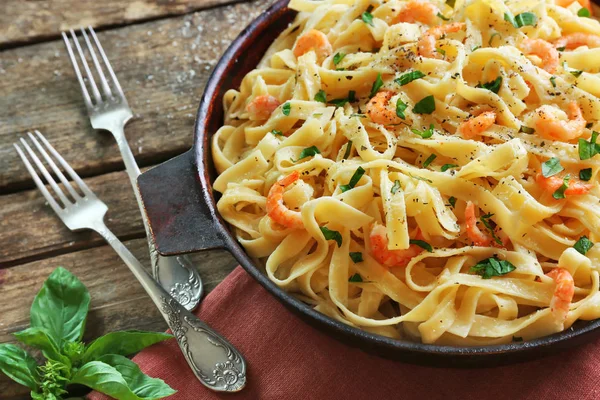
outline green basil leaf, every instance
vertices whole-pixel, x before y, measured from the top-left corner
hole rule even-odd
[[[32,328],[44,328],[55,342],[58,348],[62,349],[65,342],[76,342],[81,340],[84,332],[90,300],[90,296],[86,287],[72,274],[64,268],[56,268],[45,282],[33,301],[30,312],[30,323]]]
[[[588,181],[591,179],[592,175],[592,168],[588,168],[584,169],[581,169],[579,172],[579,176],[580,180],[584,181]]]
[[[320,229],[324,236],[326,240],[335,240],[339,248],[342,244],[342,235],[337,231],[331,230],[326,227],[320,227]]]
[[[580,159],[583,160],[589,159],[591,158],[600,152],[600,146],[596,143],[599,133],[593,130],[591,138],[589,142],[583,139],[578,139],[578,148]]]
[[[291,104],[288,102],[286,102],[282,107],[282,113],[287,116],[289,116],[291,111]]]
[[[125,356],[139,352],[145,348],[173,337],[173,336],[165,333],[141,331],[133,330],[125,331],[111,332],[95,340],[87,346],[83,356],[83,361],[87,362],[98,359],[100,357],[107,354],[115,354]]]
[[[98,361],[102,362],[116,369],[121,375],[130,390],[140,399],[157,399],[167,397],[177,392],[173,389],[161,379],[149,377],[148,375],[144,374],[136,363],[123,356],[119,355],[109,354],[101,357]]]
[[[352,176],[350,180],[349,184],[340,186],[341,191],[344,192],[351,189],[355,187],[355,186],[360,180],[363,175],[364,175],[365,171],[362,167],[359,166]]]
[[[457,0],[446,0],[446,3],[449,7],[454,8],[455,2]]]
[[[495,230],[496,226],[495,222],[490,219],[495,215],[490,213],[489,213],[487,214],[480,216],[480,220],[485,227],[487,228],[495,242],[500,245],[504,245],[501,239],[497,236]]]
[[[373,19],[373,15],[370,12],[366,11],[361,14],[361,18],[363,22],[373,27],[374,27]]]
[[[451,19],[449,18],[448,18],[443,15],[439,12],[437,13],[437,17],[438,17],[443,20],[445,21],[449,21]]]
[[[569,71],[574,77],[578,78],[583,72],[584,71],[578,70],[571,70]]]
[[[500,260],[495,257],[491,257],[481,261],[471,268],[470,271],[478,274],[484,279],[489,279],[495,276],[501,276],[509,273],[515,270],[516,268],[513,264],[506,260]]]
[[[587,238],[587,236],[582,236],[578,240],[573,247],[576,250],[581,254],[584,255],[594,246],[594,243]]]
[[[537,22],[537,16],[530,12],[525,12],[513,17],[511,13],[504,13],[504,20],[510,22],[515,28],[519,28],[525,26],[535,26]]]
[[[346,103],[350,102],[354,102],[356,100],[355,95],[355,91],[349,91],[348,97],[346,98],[340,99],[336,99],[328,101],[329,104],[333,104],[338,107],[343,107]]]
[[[448,199],[450,205],[454,208],[456,205],[456,201],[457,199],[453,196]]]
[[[564,51],[566,48],[567,47],[563,46],[561,47],[557,47],[557,50],[560,52]]]
[[[383,85],[384,84],[381,75],[381,73],[379,73],[375,81],[372,85],[370,96],[371,97],[375,96],[375,95]]]
[[[416,134],[420,136],[425,139],[429,138],[433,135],[434,131],[434,125],[432,124],[431,123],[429,129],[422,131],[419,130],[414,128],[411,128],[411,131]]]
[[[546,161],[547,162],[542,163],[542,175],[547,178],[555,175],[559,173],[564,170],[564,169],[560,163],[559,159],[555,157],[553,157]]]
[[[60,349],[54,339],[46,329],[39,327],[31,327],[22,331],[13,333],[17,340],[26,345],[32,347],[42,350],[44,356],[49,359],[61,362],[68,365],[71,365],[70,360],[62,354]]]
[[[34,358],[25,350],[13,344],[0,344],[0,371],[19,384],[25,386],[34,391],[38,389],[39,376],[37,368],[38,366]]]
[[[403,102],[400,98],[398,98],[396,104],[396,115],[401,118],[405,120],[405,116],[404,112],[408,106],[407,104]]]
[[[434,110],[435,112],[435,100],[433,95],[432,95],[425,97],[415,104],[414,109],[413,107],[413,112],[417,114],[431,114]]]
[[[93,361],[84,365],[71,377],[70,384],[80,384],[105,394],[119,400],[141,400],[129,387],[121,373],[114,367],[100,361]]]
[[[315,156],[315,155],[320,154],[320,150],[315,146],[311,146],[311,147],[303,149],[300,154],[298,159],[294,161],[296,162],[304,158]]]
[[[528,134],[532,134],[536,131],[533,128],[522,125],[520,126],[519,132]]]
[[[459,165],[453,164],[445,164],[441,167],[441,171],[444,172],[448,170],[448,169],[455,168],[459,167]]]
[[[503,80],[502,76],[498,76],[495,80],[482,84],[478,84],[477,87],[486,89],[491,91],[496,94],[498,94],[500,88]]]
[[[447,55],[446,54],[445,50],[444,50],[441,48],[437,48],[435,49],[437,53],[441,54],[443,56]]]
[[[394,80],[394,82],[401,86],[405,85],[415,80],[422,78],[426,76],[425,74],[418,70],[416,70],[404,74]]]
[[[349,282],[353,282],[358,283],[363,282],[363,280],[360,274],[356,273],[354,275],[350,276],[348,280]]]
[[[401,185],[399,180],[395,180],[393,185],[391,189],[391,193],[394,194],[395,194],[401,189]]]
[[[591,15],[590,11],[586,8],[584,7],[580,9],[579,9],[577,13],[578,16],[581,17],[585,17],[589,18]]]
[[[518,26],[513,15],[509,12],[505,12],[504,15],[504,20],[511,23],[515,28],[518,28]]]
[[[342,53],[336,53],[333,58],[333,62],[336,67],[341,61],[342,61],[346,54]]]
[[[273,129],[271,132],[273,135],[278,136],[283,136],[283,132],[278,130]]]
[[[549,79],[553,87],[556,88],[556,78],[557,77],[553,76]]]
[[[435,154],[431,154],[425,161],[422,166],[424,167],[422,168],[427,168],[431,163],[432,162],[437,158],[437,155]]]
[[[363,259],[362,252],[351,252],[349,253],[351,260],[355,263],[363,262]]]
[[[565,192],[568,187],[570,176],[568,173],[563,179],[563,184],[553,193],[552,197],[555,199],[564,199],[565,197]]]
[[[432,252],[433,250],[432,246],[428,243],[422,240],[410,239],[408,243],[416,245],[424,249],[429,252]]]
[[[326,94],[324,90],[319,90],[319,92],[315,95],[314,100],[319,102],[326,103],[327,103],[326,96]]]

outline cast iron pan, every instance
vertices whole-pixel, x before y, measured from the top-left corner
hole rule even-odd
[[[579,322],[567,331],[530,341],[502,345],[471,347],[438,346],[391,339],[359,330],[336,321],[318,312],[277,287],[262,271],[245,252],[228,229],[227,225],[217,212],[212,184],[216,176],[211,159],[210,144],[211,136],[222,126],[223,116],[222,98],[226,90],[238,87],[244,75],[255,67],[268,47],[277,36],[293,19],[296,13],[286,7],[289,0],[280,0],[248,26],[229,47],[214,70],[207,84],[197,115],[193,149],[141,175],[138,182],[158,251],[165,255],[182,254],[210,249],[223,248],[231,252],[247,272],[280,301],[311,325],[348,344],[387,358],[425,365],[461,367],[492,366],[530,360],[584,343],[600,335],[600,320],[589,322]]]

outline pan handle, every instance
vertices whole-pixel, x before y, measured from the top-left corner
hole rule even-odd
[[[194,160],[193,148],[185,153],[178,156],[140,175],[138,179],[138,185],[157,251],[164,256],[195,252],[205,250],[225,247],[225,242],[221,230],[216,225],[216,221],[202,195],[197,169]]]

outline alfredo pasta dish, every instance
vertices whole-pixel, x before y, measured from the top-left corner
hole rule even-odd
[[[294,22],[276,39],[257,68],[246,75],[240,88],[225,93],[225,125],[213,136],[212,153],[219,176],[213,187],[222,194],[217,207],[249,254],[264,266],[270,279],[326,315],[361,329],[390,337],[461,346],[505,343],[535,338],[568,329],[575,321],[600,318],[600,191],[598,180],[600,144],[596,144],[600,122],[600,25],[579,2],[474,0],[437,1],[291,0],[290,7],[300,12]]]

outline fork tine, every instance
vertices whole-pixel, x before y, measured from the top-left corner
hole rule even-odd
[[[62,202],[65,207],[72,204],[67,198],[61,188],[57,184],[39,158],[36,154],[31,148],[25,139],[21,138],[20,140],[22,145],[25,149],[34,163],[42,174],[53,190],[58,196]]]
[[[80,194],[76,192],[70,182],[69,182],[61,171],[52,160],[48,154],[36,138],[32,133],[28,132],[28,136],[37,148],[53,171],[59,178],[68,191],[75,200],[82,198]]]
[[[102,103],[102,99],[97,86],[94,78],[92,74],[84,54],[79,43],[79,41],[73,29],[70,30],[72,39],[76,47],[81,61],[86,72],[87,77],[90,83],[91,88],[97,105]]]
[[[97,72],[100,78],[101,83],[104,93],[107,98],[112,98],[112,92],[109,86],[105,75],[99,62],[94,49],[86,33],[84,28],[79,28],[82,34],[87,45],[88,50],[90,53]]]
[[[63,209],[55,200],[51,194],[47,189],[39,177],[37,173],[26,156],[22,151],[20,147],[15,143],[13,145],[26,167],[26,168],[36,184],[36,185],[43,195],[49,204],[57,214],[62,215]]]
[[[54,148],[47,140],[39,131],[35,130],[35,132],[38,137],[46,147],[47,149],[61,165],[75,183],[79,186],[83,193],[89,196],[94,196],[93,192],[89,188],[85,183],[73,169],[65,160]]]
[[[98,39],[96,34],[92,27],[88,25],[88,30],[89,30],[99,51],[104,63],[107,68],[119,95],[121,96],[122,100],[126,100],[124,93],[115,74],[99,40]]]
[[[88,108],[93,107],[89,93],[84,80],[82,76],[76,59],[68,37],[63,31],[62,36],[65,43],[70,60],[74,69],[81,88],[85,103]]]

